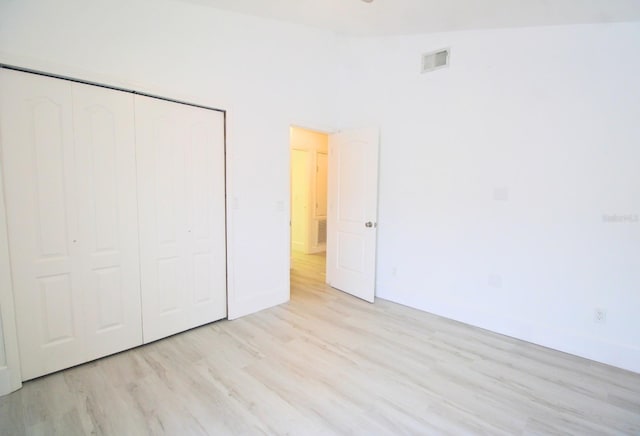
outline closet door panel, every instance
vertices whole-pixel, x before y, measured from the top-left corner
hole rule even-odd
[[[187,158],[189,163],[188,183],[189,217],[187,237],[188,256],[193,273],[192,318],[197,325],[223,318],[227,315],[226,308],[226,262],[225,231],[225,177],[224,154],[224,115],[220,112],[189,108],[189,137]]]
[[[144,342],[148,342],[226,317],[226,262],[224,210],[224,149],[223,120],[217,112],[140,96],[136,96],[136,128],[139,198],[143,322]]]
[[[84,347],[82,317],[82,283],[78,281],[80,265],[76,262],[78,251],[77,201],[74,182],[76,167],[72,123],[71,83],[64,81],[7,70],[0,70],[1,106],[2,158],[17,326],[23,379],[30,379],[82,361]]]
[[[76,143],[76,156],[79,163],[77,175],[78,180],[79,226],[81,237],[77,243],[82,252],[82,279],[86,286],[84,290],[85,323],[87,340],[86,358],[90,360],[142,344],[142,333],[139,274],[137,202],[133,98],[130,94],[82,84],[73,84],[74,127]]]
[[[144,343],[149,342],[185,330],[188,323],[188,301],[183,297],[189,286],[184,254],[186,242],[186,185],[185,150],[183,141],[184,121],[180,115],[180,105],[136,95],[136,146],[138,170],[140,238],[142,304]]]

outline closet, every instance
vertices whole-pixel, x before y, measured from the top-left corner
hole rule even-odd
[[[135,95],[139,202],[140,225],[143,324],[146,343],[226,316],[226,263],[225,230],[224,122],[223,113]]]
[[[22,377],[24,381],[145,343],[226,317],[225,179],[224,172],[224,116],[221,112],[117,90],[3,68],[0,72],[0,147],[15,311]]]

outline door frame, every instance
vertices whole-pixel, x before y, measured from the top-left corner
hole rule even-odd
[[[289,268],[293,269],[292,231],[292,207],[293,209],[292,199],[293,189],[291,176],[292,162],[291,131],[292,128],[297,128],[310,131],[317,133],[324,134],[329,136],[337,131],[331,129],[311,127],[305,124],[291,123],[289,124],[288,147],[288,166],[287,166],[289,173],[289,190],[288,194],[289,202],[289,236],[288,240],[289,254]],[[289,299],[291,294],[291,286],[289,283]],[[326,272],[326,261],[325,263],[325,274]],[[329,152],[327,148],[327,156]]]
[[[340,133],[341,130],[323,128],[321,127],[310,127],[306,124],[290,123],[289,128],[299,128],[323,134],[330,136],[334,134]],[[292,252],[291,229],[291,223],[292,205],[290,200],[289,220],[290,224],[289,241],[288,241],[290,253],[290,268],[292,268]],[[289,157],[288,168],[291,172],[291,134],[289,134]],[[292,199],[292,185],[290,177],[289,190],[289,199]],[[332,177],[330,170],[327,168],[328,173],[326,177],[328,182]],[[327,238],[326,251],[329,251],[329,238]],[[327,264],[325,260],[325,284],[326,282]],[[330,161],[330,146],[327,150],[327,155]],[[376,253],[376,262],[375,271],[377,274],[377,250]],[[376,187],[376,195],[379,195],[378,189],[379,181]],[[377,219],[378,211],[376,208],[376,228],[377,226]],[[291,287],[289,284],[289,296],[290,298]],[[376,246],[378,237],[376,231]],[[378,182],[379,180],[379,167],[378,169]],[[330,194],[327,188],[327,196]],[[378,168],[379,166],[379,160],[378,162]]]
[[[290,125],[289,130],[289,178],[289,204],[290,230],[289,234],[290,256],[292,260],[292,252],[293,242],[292,238],[293,222],[293,196],[293,181],[291,177],[293,166],[292,160],[294,151],[299,151],[314,155],[314,158],[309,157],[307,162],[309,165],[309,172],[313,171],[311,164],[313,162],[317,169],[318,161],[318,155],[323,154],[328,155],[329,151],[328,146],[328,141],[329,137],[332,133],[295,125]],[[298,129],[327,136],[327,147],[326,152],[322,151],[314,150],[303,148],[296,148],[292,147],[292,129]],[[322,245],[317,245],[314,247],[310,237],[310,229],[305,244],[311,253],[318,253],[322,252]],[[317,181],[314,175],[314,180],[313,193],[310,192],[314,199],[317,199]],[[313,214],[310,210],[308,214]],[[328,161],[327,163],[327,172],[328,170]],[[328,191],[325,196],[328,197]],[[326,242],[324,245],[326,251]],[[316,215],[309,215],[312,217]]]

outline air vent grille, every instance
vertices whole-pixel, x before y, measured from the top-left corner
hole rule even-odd
[[[422,73],[433,71],[437,69],[443,68],[449,66],[450,53],[450,49],[442,49],[437,51],[423,54],[422,57]]]
[[[317,236],[317,245],[321,244],[326,243],[327,237],[327,224],[326,219],[322,220],[319,220],[317,229],[318,229]]]

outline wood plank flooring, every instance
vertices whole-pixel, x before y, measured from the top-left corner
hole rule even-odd
[[[116,435],[331,434],[394,435],[403,434],[640,434],[640,374],[631,373],[471,327],[382,300],[369,304],[325,286],[322,256],[295,255],[291,302],[235,321],[221,321],[158,342],[25,383],[23,389],[0,399],[0,435]]]

